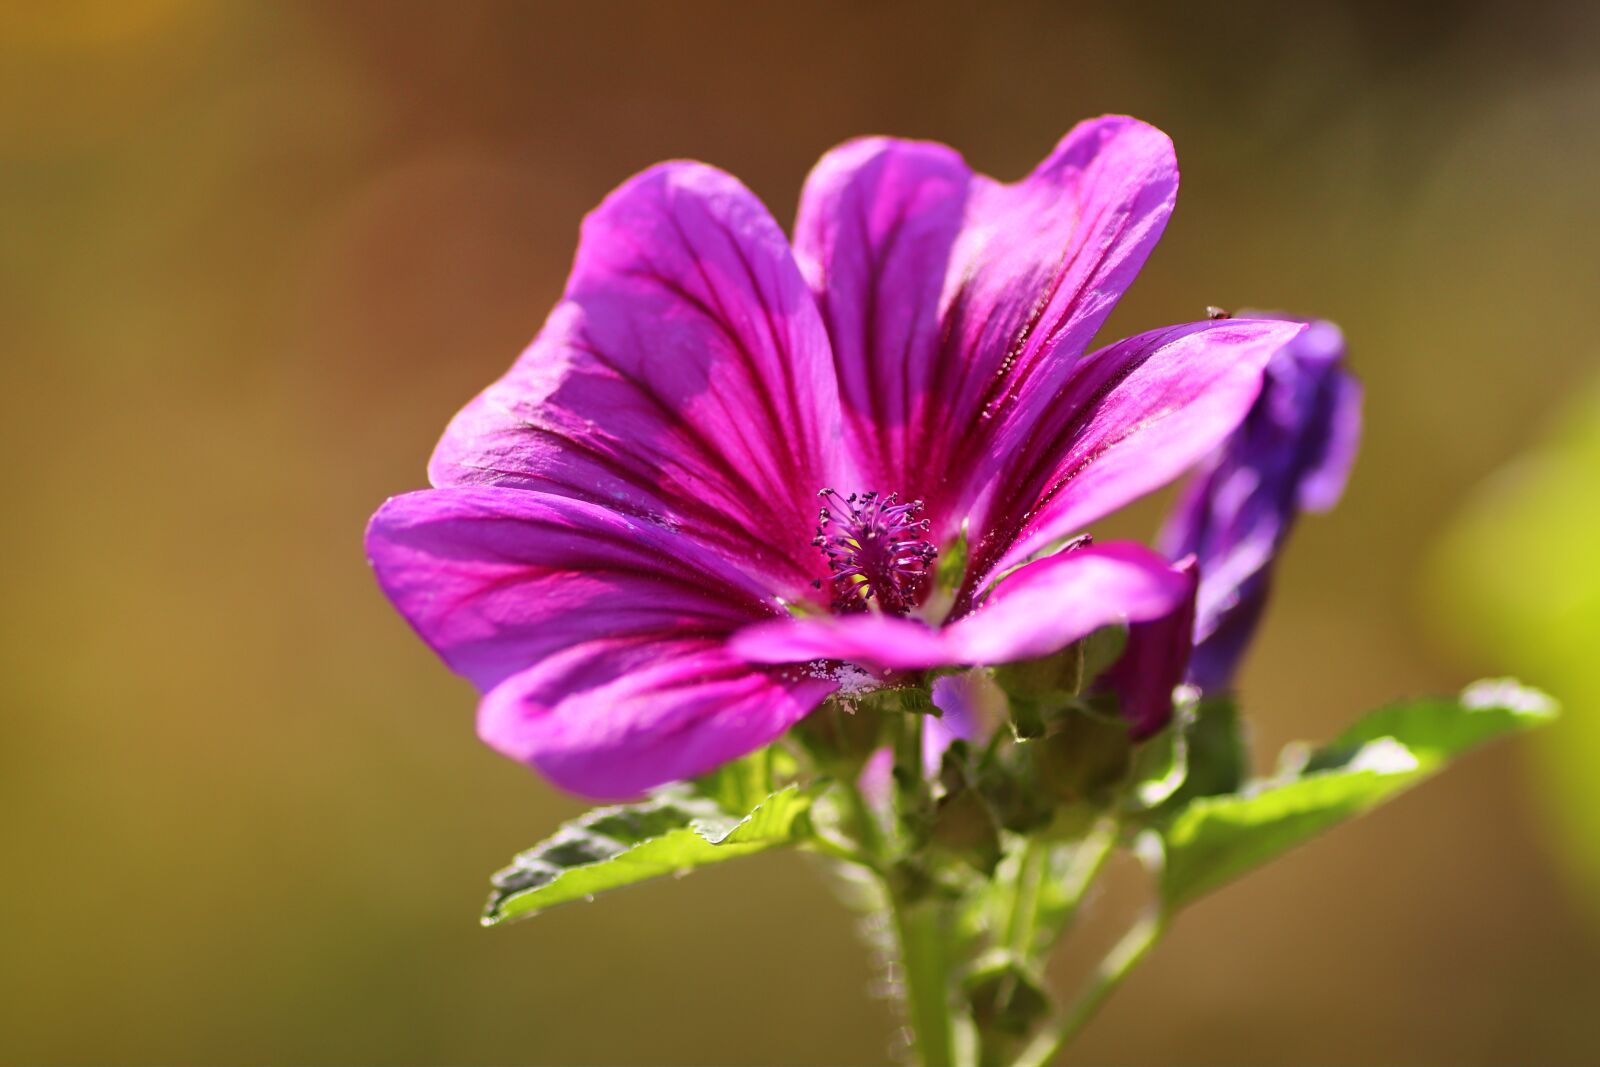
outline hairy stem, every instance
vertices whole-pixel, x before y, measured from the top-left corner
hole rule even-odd
[[[926,873],[907,862],[885,880],[900,954],[902,991],[917,1060],[926,1067],[948,1067],[953,1061],[953,1025],[951,1001],[952,934],[950,908],[925,885]],[[894,744],[894,794],[903,854],[913,857],[921,850],[930,800],[922,762],[924,715],[913,713],[900,716]]]
[[[936,900],[907,901],[893,892],[890,897],[902,971],[903,996],[917,1061],[925,1067],[949,1067],[953,1062],[953,1032],[950,1001],[948,909]]]

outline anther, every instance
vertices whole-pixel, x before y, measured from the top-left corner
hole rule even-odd
[[[829,487],[819,491],[819,497],[836,500],[837,512],[820,509],[817,538],[813,542],[827,557],[830,569],[834,611],[863,612],[873,605],[885,613],[905,615],[915,606],[924,595],[936,550],[926,537],[931,521],[919,517],[925,507],[920,499],[901,504],[897,493],[881,494],[875,490],[842,496]]]

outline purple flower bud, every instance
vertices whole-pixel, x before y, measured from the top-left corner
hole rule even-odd
[[[1228,687],[1263,610],[1274,561],[1301,511],[1325,511],[1339,501],[1360,435],[1361,387],[1345,368],[1345,343],[1337,326],[1316,320],[1272,357],[1265,372],[1261,393],[1239,428],[1203,465],[1182,494],[1163,531],[1159,545],[1171,559],[1194,555],[1200,572],[1194,631],[1195,646],[1187,679],[1207,692]]]

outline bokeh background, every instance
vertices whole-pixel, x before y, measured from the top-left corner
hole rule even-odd
[[[1083,1040],[1080,1060],[1122,1064],[1600,1062],[1600,666],[1600,431],[1600,347],[1600,19],[1590,3],[1116,5],[840,3],[794,5],[6,0],[0,7],[0,439],[5,457],[0,635],[0,1062],[41,1064],[878,1063],[887,1057],[888,1008],[862,995],[870,971],[845,915],[802,856],[767,856],[490,932],[475,926],[487,874],[579,806],[473,740],[471,691],[437,665],[377,594],[359,549],[365,518],[386,495],[419,486],[432,441],[454,410],[509,363],[559,292],[581,214],[630,173],[664,157],[700,157],[736,172],[787,220],[809,164],[833,143],[864,131],[941,138],[996,176],[1020,177],[1077,118],[1118,110],[1161,124],[1177,140],[1185,186],[1167,237],[1106,332],[1115,334],[1198,317],[1207,304],[1282,308],[1342,322],[1369,395],[1366,447],[1343,508],[1301,527],[1243,685],[1263,760],[1290,738],[1325,736],[1367,706],[1513,668],[1569,698],[1568,720],[1546,734],[1478,754],[1440,780],[1198,905]]]

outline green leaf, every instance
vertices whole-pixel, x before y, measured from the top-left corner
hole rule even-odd
[[[1170,727],[1140,744],[1134,752],[1132,773],[1127,790],[1127,803],[1134,811],[1147,811],[1158,807],[1173,797],[1187,779],[1187,744],[1181,730],[1175,726]]]
[[[1380,738],[1393,737],[1422,758],[1447,759],[1498,736],[1553,720],[1558,712],[1550,696],[1509,679],[1491,679],[1478,682],[1466,688],[1458,699],[1438,698],[1406,702],[1380,709],[1362,718],[1322,750],[1312,755],[1308,768],[1337,761],[1339,753],[1351,751]]]
[[[1177,811],[1196,798],[1237,792],[1242,786],[1250,772],[1249,754],[1236,704],[1230,696],[1224,695],[1195,700],[1192,696],[1179,702],[1173,724],[1183,755],[1183,779],[1162,806],[1169,812]]]
[[[1300,766],[1234,794],[1195,798],[1158,831],[1163,858],[1160,889],[1166,908],[1174,910],[1279,855],[1331,826],[1368,810],[1433,774],[1453,757],[1486,740],[1546,722],[1556,714],[1553,703],[1542,694],[1505,680],[1471,685],[1459,699],[1437,698],[1400,703],[1370,714],[1325,747],[1299,761]]]
[[[562,826],[554,836],[522,854],[492,879],[494,888],[482,920],[485,926],[531,916],[554,906],[665,875],[681,873],[797,841],[809,832],[807,813],[820,787],[788,786],[768,796],[741,818],[727,816],[711,799],[678,789],[638,804],[597,808]]]
[[[723,764],[711,772],[693,780],[690,786],[693,792],[714,802],[723,814],[740,816],[754,808],[773,791],[773,750],[769,748]]]

